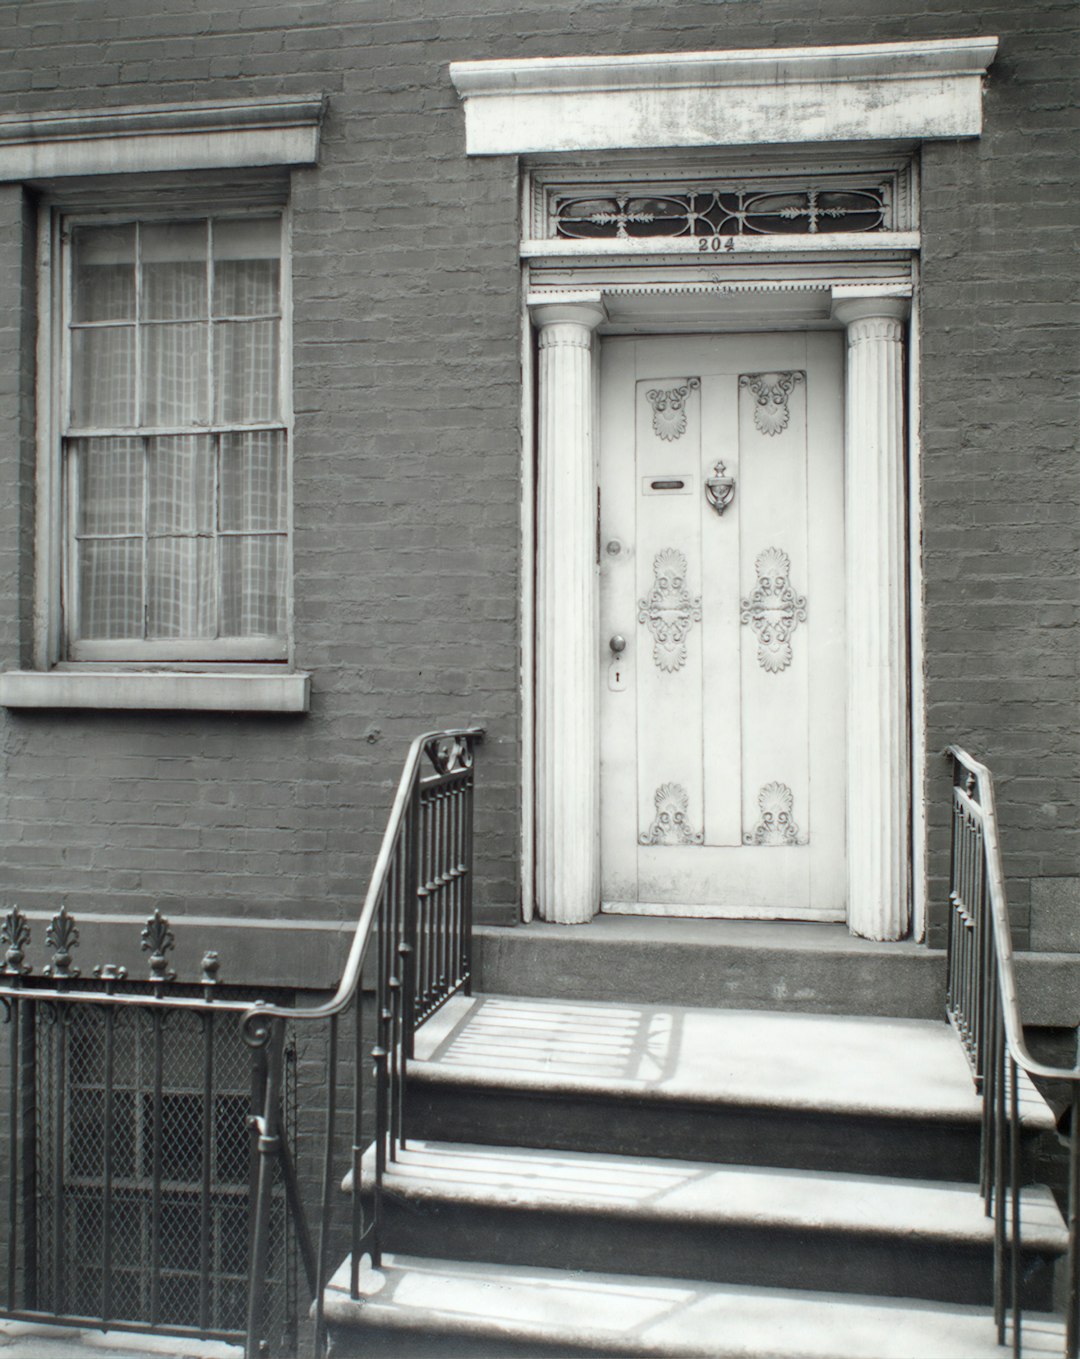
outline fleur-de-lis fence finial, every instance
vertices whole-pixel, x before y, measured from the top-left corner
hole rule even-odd
[[[58,979],[74,979],[80,975],[78,968],[72,968],[72,950],[79,945],[79,934],[74,917],[68,913],[66,904],[62,904],[58,913],[53,916],[47,928],[45,938],[47,944],[54,949],[52,962],[44,969],[45,975]]]
[[[4,961],[0,969],[0,973],[19,976],[26,975],[33,971],[30,966],[24,964],[25,952],[31,940],[30,928],[25,916],[15,905],[7,911],[0,922],[0,947],[6,947]]]
[[[150,980],[154,982],[165,982],[175,980],[176,973],[168,967],[167,953],[175,948],[175,940],[168,921],[161,913],[160,908],[156,908],[153,916],[148,919],[142,931],[142,951],[149,952]]]

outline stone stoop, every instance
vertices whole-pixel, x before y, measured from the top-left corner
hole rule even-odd
[[[976,1188],[980,1109],[961,1047],[944,1022],[482,996],[455,999],[417,1034],[417,1059],[410,1067],[409,1141],[384,1179],[387,1255],[380,1270],[362,1269],[361,1299],[349,1299],[347,1267],[335,1277],[326,1299],[336,1355],[415,1356],[609,1355],[807,1356],[939,1356],[945,1359],[1000,1355],[991,1315],[993,1231]],[[1052,1314],[1054,1265],[1066,1248],[1066,1229],[1049,1190],[1032,1183],[1023,1192],[1025,1354],[1061,1354],[1062,1330]],[[1021,1090],[1028,1166],[1036,1136],[1052,1127],[1051,1112],[1029,1084]],[[372,1166],[370,1153],[362,1170],[366,1194]]]

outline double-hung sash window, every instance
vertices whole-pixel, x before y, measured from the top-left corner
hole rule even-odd
[[[288,647],[289,549],[288,376],[282,317],[284,286],[281,215],[263,211],[242,216],[211,214],[179,220],[65,220],[61,406],[64,513],[63,612],[65,651],[69,660],[253,661],[286,659]]]

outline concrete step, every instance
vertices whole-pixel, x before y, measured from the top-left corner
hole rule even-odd
[[[955,1036],[944,1022],[479,996],[455,999],[419,1031],[409,1082],[409,1128],[416,1136],[433,1140],[602,1152],[742,1164],[959,1181],[976,1179],[980,1109],[965,1057]],[[1027,1083],[1021,1092],[1029,1139],[1053,1124],[1051,1111]]]
[[[984,1305],[992,1302],[993,1226],[973,1185],[583,1153],[412,1141],[388,1167],[383,1183],[387,1215],[383,1241],[391,1251],[444,1258],[584,1270],[611,1271],[749,1285],[765,1279],[777,1287],[872,1294]],[[1023,1268],[1026,1306],[1051,1307],[1054,1260],[1067,1249],[1067,1232],[1050,1192],[1041,1186],[1023,1190]],[[363,1164],[365,1189],[373,1177],[374,1157],[370,1151]]]
[[[488,993],[581,1000],[756,1009],[937,1019],[944,1013],[945,953],[912,942],[882,943],[855,938],[843,924],[708,920],[600,915],[584,925],[557,925],[539,921],[515,928],[489,926],[476,928],[474,943],[474,979],[478,990]]]
[[[361,1299],[350,1299],[348,1260],[328,1288],[326,1304],[338,1359],[522,1359],[633,1356],[637,1359],[895,1359],[1002,1359],[993,1321],[985,1309],[886,1299],[676,1281],[668,1279],[387,1256],[380,1271],[361,1270]],[[1029,1312],[1023,1320],[1023,1359],[1058,1359],[1063,1351],[1063,1329],[1057,1319]]]

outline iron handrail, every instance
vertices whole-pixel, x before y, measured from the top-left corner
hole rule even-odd
[[[312,1021],[340,1015],[354,999],[371,939],[374,925],[403,821],[425,750],[433,742],[448,739],[455,741],[478,741],[485,735],[482,726],[427,732],[414,739],[407,755],[379,852],[340,981],[333,997],[320,1005],[311,1007],[279,1007],[259,1001],[248,1005],[240,1026],[248,1036],[268,1018]]]
[[[315,1355],[322,1356],[326,1348],[325,1299],[335,1189],[334,1160],[338,1118],[337,1081],[339,1018],[352,1006],[355,1021],[351,1165],[352,1196],[350,1293],[358,1297],[361,1246],[365,1246],[374,1268],[380,1266],[384,1174],[405,1142],[405,1086],[415,1030],[451,996],[471,988],[471,901],[473,756],[485,730],[476,726],[423,733],[411,743],[338,987],[330,999],[315,1006],[285,1007],[260,1001],[250,1005],[240,1020],[240,1034],[255,1054],[266,1053],[267,1076],[262,1113],[253,1117],[259,1155],[249,1262],[246,1359],[267,1353],[262,1334],[272,1181],[281,1146],[277,1085],[284,1024],[326,1021],[326,1102],[317,1257],[309,1277],[313,1299]],[[375,1102],[370,1220],[363,1221],[361,1168],[367,1131],[362,1114],[364,1031],[361,983],[369,953],[375,953],[375,1043],[372,1050]],[[303,1241],[312,1236],[299,1192],[290,1188],[289,1207]],[[433,770],[421,776],[425,758]]]
[[[1036,1059],[1026,1043],[1019,999],[992,771],[954,743],[943,753],[953,761],[953,841],[950,878],[947,1012],[970,1058],[983,1104],[980,1185],[988,1213],[995,1217],[994,1300],[999,1342],[1004,1343],[1006,1312],[1011,1310],[1013,1353],[1019,1359],[1022,1347],[1019,1073],[1065,1084],[1070,1088],[1069,1181],[1067,1192],[1068,1258],[1066,1273],[1065,1359],[1080,1357],[1080,1049],[1074,1067],[1059,1067]],[[1012,1281],[1008,1306],[1005,1299],[1006,1254]],[[1005,1197],[1011,1198],[1011,1225],[1006,1227]],[[963,787],[957,774],[964,770]]]
[[[982,821],[986,860],[988,897],[993,924],[993,942],[1000,970],[999,984],[1004,1025],[1010,1052],[1017,1063],[1028,1074],[1051,1080],[1080,1081],[1080,1055],[1074,1067],[1062,1068],[1041,1062],[1031,1054],[1024,1037],[1008,911],[992,771],[954,743],[945,751],[974,778],[978,795],[977,810]],[[969,802],[971,795],[957,789]]]

